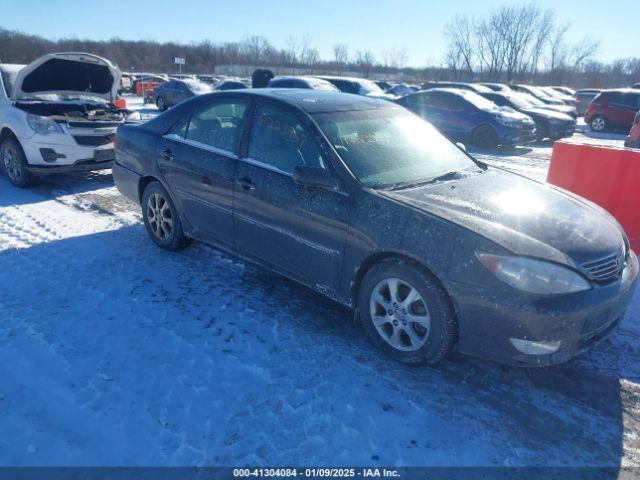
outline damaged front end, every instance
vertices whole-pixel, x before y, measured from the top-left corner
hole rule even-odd
[[[90,170],[110,167],[114,158],[114,139],[117,128],[124,123],[140,120],[139,113],[116,107],[113,102],[116,97],[120,72],[116,67],[103,58],[83,53],[61,53],[44,56],[25,67],[18,73],[12,95],[13,106],[26,114],[26,122],[33,134],[21,141],[31,173],[47,173],[63,171]]]

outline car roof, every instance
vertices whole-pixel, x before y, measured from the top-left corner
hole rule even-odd
[[[299,108],[308,113],[334,112],[343,111],[390,109],[401,109],[403,108],[391,102],[360,95],[338,92],[304,89],[272,88],[259,88],[225,93],[215,93],[211,95],[235,95],[250,96],[277,100]]]
[[[360,82],[365,81],[374,82],[371,80],[362,78],[354,77],[334,76],[319,75],[313,77],[325,80],[341,80],[359,83]]]

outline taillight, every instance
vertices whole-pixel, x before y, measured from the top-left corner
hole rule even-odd
[[[582,103],[582,98],[578,97],[576,99],[576,104],[578,105]]]
[[[634,119],[634,125],[640,124],[640,111],[638,111]]]

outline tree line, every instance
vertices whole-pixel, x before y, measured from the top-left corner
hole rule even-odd
[[[527,5],[514,5],[504,6],[480,18],[471,18],[466,15],[458,15],[446,25],[444,32],[447,40],[447,49],[443,63],[450,76],[456,80],[512,83],[519,82],[542,84],[603,87],[612,86],[625,86],[640,80],[640,58],[619,59],[607,65],[594,60],[600,42],[587,36],[578,42],[570,43],[566,37],[572,25],[557,23],[551,10],[543,10],[532,3]]]
[[[0,28],[0,62],[25,64],[44,54],[59,51],[86,51],[108,58],[124,71],[175,72],[174,57],[183,57],[187,61],[183,71],[197,73],[214,73],[217,66],[242,65],[258,68],[276,68],[281,73],[346,73],[378,78],[396,78],[407,81],[443,80],[513,82],[560,85],[603,87],[623,86],[640,81],[640,58],[622,59],[606,64],[594,60],[599,42],[587,38],[572,44],[566,38],[571,25],[557,24],[551,11],[543,11],[534,4],[519,6],[503,6],[481,19],[459,15],[446,25],[444,32],[447,42],[447,49],[441,64],[423,68],[408,67],[408,50],[403,47],[390,47],[377,58],[370,50],[351,51],[345,43],[335,43],[330,58],[322,58],[309,35],[289,37],[281,49],[262,36],[248,36],[237,42],[214,42],[210,40],[188,43],[114,39],[101,41],[72,38],[51,40],[35,35]]]

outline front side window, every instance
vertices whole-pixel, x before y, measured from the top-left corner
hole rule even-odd
[[[296,166],[309,166],[324,167],[324,162],[318,145],[314,138],[294,115],[278,108],[267,105],[259,105],[256,109],[251,130],[251,136],[249,144],[249,157],[260,162],[268,165],[284,173],[292,174]]]
[[[184,136],[185,139],[229,152],[235,152],[243,127],[244,114],[246,109],[246,102],[238,100],[218,101],[191,114]],[[179,122],[175,133],[180,136],[183,126]]]
[[[363,185],[373,188],[383,188],[392,187],[402,184],[415,184],[429,181],[442,175],[463,170],[481,170],[472,160],[428,123],[405,110],[393,108],[383,110],[322,113],[314,116],[316,121],[345,163]]]

